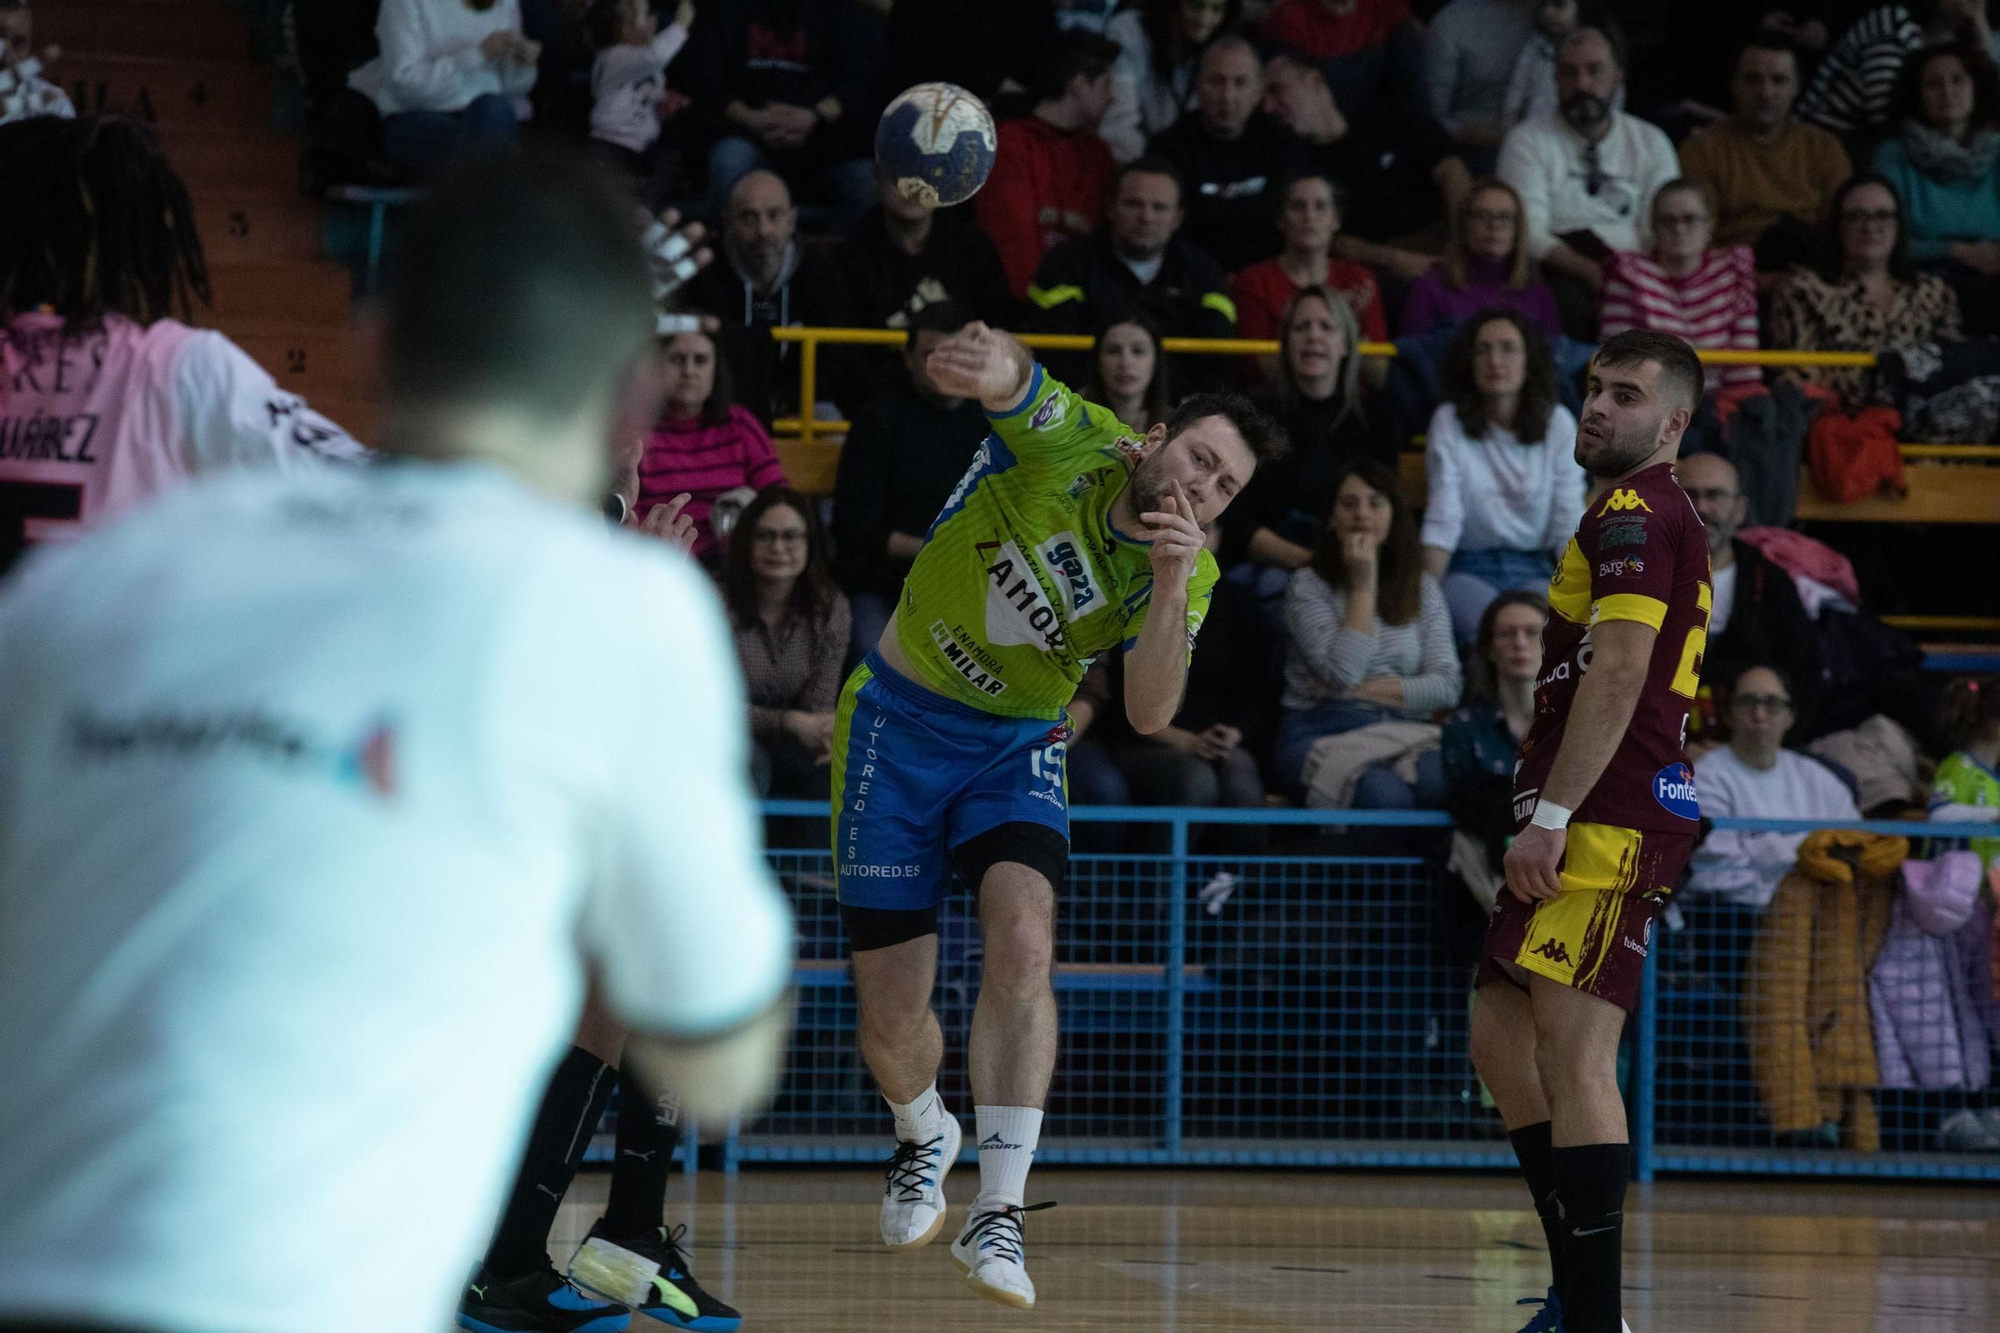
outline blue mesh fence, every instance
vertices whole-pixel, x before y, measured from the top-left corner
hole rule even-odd
[[[1078,821],[1121,821],[1148,850],[1076,854],[1059,908],[1055,986],[1064,1034],[1039,1156],[1046,1162],[1511,1167],[1512,1153],[1467,1057],[1471,967],[1481,930],[1437,873],[1445,818],[1433,813],[1080,809]],[[1887,888],[1865,905],[1850,886],[1759,909],[1680,895],[1658,934],[1647,992],[1622,1060],[1640,1170],[2000,1178],[2000,1108],[1981,1045],[1993,1039],[1972,1002],[1992,973],[1912,927]],[[782,1089],[771,1112],[730,1135],[725,1159],[739,1161],[878,1161],[891,1146],[887,1113],[857,1052],[855,1003],[835,901],[823,808],[776,802],[771,859],[799,913],[799,1020]],[[947,1038],[940,1088],[954,1109],[971,1114],[964,1046],[978,989],[980,947],[970,894],[958,893],[945,906],[935,1004]],[[1272,824],[1278,849],[1233,855],[1229,830]],[[1894,1081],[1943,1077],[1956,1068],[1957,1086],[1898,1089]],[[1931,986],[1940,960],[1964,970],[1952,987]]]

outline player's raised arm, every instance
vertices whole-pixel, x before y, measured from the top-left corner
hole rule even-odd
[[[1148,525],[1154,581],[1147,618],[1125,656],[1127,717],[1135,732],[1154,734],[1170,724],[1179,711],[1185,688],[1191,641],[1187,626],[1191,589],[1205,541],[1194,518],[1195,508],[1177,482],[1160,501],[1161,510],[1140,514],[1141,521]]]

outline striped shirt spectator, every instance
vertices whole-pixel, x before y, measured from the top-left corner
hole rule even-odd
[[[1603,338],[1633,327],[1677,335],[1697,348],[1755,350],[1759,337],[1754,257],[1750,247],[1708,248],[1713,230],[1713,210],[1705,187],[1676,180],[1658,190],[1651,209],[1655,244],[1652,253],[1616,252],[1607,263],[1600,327]],[[1707,367],[1707,389],[1761,384],[1761,374],[1755,366]]]
[[[641,520],[652,507],[686,491],[692,498],[683,511],[696,524],[695,556],[707,559],[719,550],[723,542],[710,520],[718,498],[731,491],[746,488],[753,493],[786,481],[769,436],[754,414],[730,400],[730,379],[726,366],[718,359],[714,342],[704,333],[685,333],[668,340],[662,358],[666,376],[665,404],[661,420],[650,431],[639,466],[638,516]]]
[[[1904,61],[1922,43],[1923,29],[1909,8],[1901,4],[1886,4],[1867,11],[1841,36],[1820,65],[1797,107],[1801,118],[1841,134],[1878,126],[1886,120],[1896,82]]]

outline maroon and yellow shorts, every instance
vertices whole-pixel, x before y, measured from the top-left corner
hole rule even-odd
[[[1656,915],[1685,867],[1697,842],[1693,835],[1643,831],[1601,824],[1571,823],[1561,873],[1562,892],[1556,898],[1526,904],[1503,887],[1490,926],[1476,983],[1481,986],[1498,981],[1523,984],[1515,969],[1539,975],[1630,1010],[1637,1005]]]

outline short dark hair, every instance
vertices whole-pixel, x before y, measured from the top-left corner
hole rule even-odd
[[[414,208],[388,302],[386,388],[393,399],[506,404],[551,420],[571,416],[597,397],[615,393],[634,363],[654,345],[657,317],[647,259],[641,246],[637,211],[626,192],[606,171],[580,156],[543,149],[516,149],[470,160]]]
[[[1770,671],[1778,680],[1796,710],[1798,701],[1794,682],[1789,672],[1774,662],[1759,660],[1749,660],[1730,666],[1724,683],[1726,693],[1732,700],[1743,676],[1754,670]]]
[[[1161,155],[1149,152],[1120,167],[1115,175],[1112,193],[1115,197],[1124,180],[1132,175],[1141,174],[1164,176],[1172,180],[1176,186],[1178,204],[1186,205],[1186,186],[1179,169],[1172,161]]]
[[[1117,44],[1102,35],[1078,29],[1065,32],[1045,54],[1039,65],[1033,94],[1037,101],[1055,100],[1064,96],[1073,80],[1079,77],[1094,80],[1110,71],[1123,50]]]
[[[1807,65],[1797,44],[1778,33],[1768,30],[1759,30],[1740,42],[1732,58],[1730,69],[1732,78],[1741,65],[1743,57],[1751,51],[1765,51],[1791,56],[1795,74],[1802,77]]]
[[[956,333],[973,320],[971,311],[954,300],[947,299],[926,304],[911,315],[907,323],[912,343],[917,332]]]
[[[1240,393],[1229,392],[1204,392],[1190,395],[1175,406],[1166,419],[1166,439],[1170,441],[1199,420],[1213,416],[1225,417],[1241,437],[1260,467],[1280,460],[1290,451],[1290,442],[1283,428]]]
[[[1704,392],[1705,375],[1701,362],[1690,344],[1677,336],[1647,329],[1627,329],[1603,341],[1592,360],[1595,366],[1633,366],[1649,362],[1659,365],[1661,382],[1677,392],[1691,414],[1698,408]]]
[[[1622,71],[1628,69],[1628,44],[1622,28],[1608,15],[1600,15],[1589,21],[1582,22],[1561,40],[1558,46],[1557,54],[1559,60],[1561,49],[1581,34],[1594,32],[1605,40],[1616,67]]]
[[[713,364],[711,388],[700,409],[699,420],[703,425],[712,427],[726,425],[730,419],[734,395],[734,378],[731,367],[733,359],[745,355],[740,338],[729,325],[724,325],[713,333],[698,329],[680,331],[662,339],[660,345],[662,352],[675,340],[684,337],[696,337],[705,340],[710,348]]]
[[[1487,420],[1485,402],[1475,383],[1474,350],[1480,331],[1491,322],[1509,323],[1522,339],[1526,363],[1513,432],[1522,445],[1540,444],[1547,439],[1549,423],[1557,403],[1556,371],[1548,342],[1537,327],[1517,311],[1500,305],[1483,310],[1462,322],[1445,349],[1441,374],[1445,392],[1468,438],[1479,439],[1487,435],[1493,424]]]
[[[1972,84],[1974,99],[1970,122],[1975,129],[1992,129],[2000,118],[2000,70],[1986,51],[1961,37],[1946,42],[1929,45],[1908,56],[1900,70],[1892,103],[1892,123],[1908,121],[1925,124],[1922,107],[1922,81],[1930,65],[1939,59],[1952,58],[1960,62]]]

